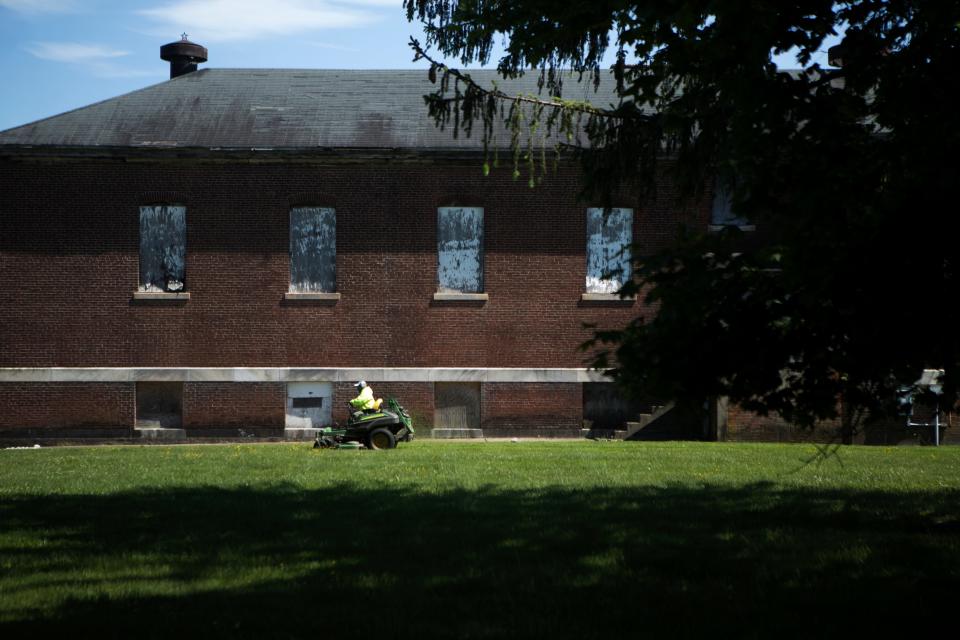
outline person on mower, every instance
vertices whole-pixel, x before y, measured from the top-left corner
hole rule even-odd
[[[382,399],[374,399],[372,388],[362,379],[353,385],[360,390],[358,396],[350,401],[350,405],[355,409],[361,411],[367,411],[378,410],[382,403]]]

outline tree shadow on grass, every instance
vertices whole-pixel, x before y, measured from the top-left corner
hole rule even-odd
[[[242,489],[192,488],[103,495],[15,497],[0,502],[1,559],[0,633],[5,637],[58,633],[103,637],[408,637],[427,638],[510,637],[601,638],[641,636],[829,636],[876,631],[931,629],[960,594],[960,492],[902,493],[785,490],[767,485],[744,487],[677,487],[581,491],[546,489],[526,492],[493,488],[426,494],[391,488],[371,490],[345,484],[318,491],[283,485]]]

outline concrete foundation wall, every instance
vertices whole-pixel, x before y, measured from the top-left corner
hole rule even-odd
[[[840,442],[840,420],[821,421],[814,429],[800,428],[787,422],[779,415],[760,416],[734,405],[728,407],[725,440],[735,442],[812,442],[821,443]],[[854,439],[855,444],[880,445],[888,446],[916,444],[930,444],[933,439],[933,429],[924,427],[906,428],[905,419],[890,418],[868,424],[862,427]],[[951,425],[955,420],[951,412],[944,415],[941,433],[941,444],[960,444],[960,429]]]
[[[11,432],[15,430],[44,429],[74,430],[78,432],[93,429],[132,429],[135,420],[136,408],[135,386],[128,383],[0,383],[0,431]]]
[[[183,395],[183,426],[191,435],[209,431],[225,431],[224,435],[234,435],[233,431],[243,430],[256,435],[281,435],[285,421],[286,397],[286,385],[281,383],[185,383]]]
[[[21,438],[127,438],[132,436],[137,417],[136,382],[0,382],[0,441]],[[182,382],[182,427],[187,437],[283,437],[287,388],[284,382]],[[485,437],[580,437],[583,420],[583,384],[563,382],[481,382],[480,387],[480,426]],[[722,440],[737,442],[838,442],[839,421],[822,422],[812,431],[791,426],[778,416],[760,417],[734,405],[727,406],[725,427],[717,435]],[[437,404],[437,386],[445,383],[372,381],[376,398],[397,398],[413,418],[419,437],[429,437],[434,427]],[[932,429],[905,427],[902,420],[889,420],[867,425],[855,438],[857,444],[878,445],[929,444],[932,440]],[[332,420],[344,424],[349,412],[347,402],[357,393],[351,382],[332,382]],[[701,439],[700,425],[669,424],[660,430],[658,439]],[[942,444],[960,444],[960,432],[952,425],[954,413],[946,413],[941,434]]]
[[[736,405],[729,405],[725,437],[725,441],[762,442],[826,442],[839,437],[840,421],[824,421],[811,430],[800,429],[789,423],[777,414],[761,416],[745,410]]]
[[[534,383],[519,385],[504,383],[484,384],[481,391],[481,421],[484,435],[494,437],[580,437],[582,426],[582,388],[580,384],[559,383],[555,384]]]

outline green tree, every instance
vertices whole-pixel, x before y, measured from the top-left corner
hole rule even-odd
[[[487,141],[499,118],[511,129],[516,175],[526,161],[532,182],[538,169],[532,148],[522,149],[521,123],[554,132],[582,161],[586,194],[610,194],[624,181],[648,181],[659,172],[671,174],[690,198],[716,182],[732,195],[734,210],[758,227],[750,242],[733,230],[721,233],[683,232],[673,248],[637,262],[634,279],[622,293],[645,295],[655,312],[643,314],[622,330],[597,333],[595,344],[607,346],[596,363],[609,366],[626,389],[692,403],[719,394],[760,413],[775,411],[802,425],[836,416],[842,398],[845,441],[849,441],[860,416],[880,416],[892,406],[898,388],[915,381],[923,368],[945,368],[947,393],[955,393],[960,320],[956,311],[960,134],[956,86],[960,59],[960,3],[952,1],[896,0],[653,0],[634,2],[614,0],[405,0],[408,16],[425,24],[426,44],[412,43],[439,85],[428,101],[433,117],[467,131],[480,122]],[[431,50],[466,64],[487,63],[500,40],[506,47],[497,67],[504,77],[539,71],[543,91],[538,97],[514,96],[475,84],[468,75],[438,63]],[[613,73],[620,102],[606,109],[563,100],[564,68],[593,77]],[[843,33],[838,70],[813,62],[827,39]],[[799,69],[787,74],[775,68],[773,55],[795,50]],[[575,128],[586,136],[582,145],[570,134]],[[617,62],[603,67],[610,51]]]

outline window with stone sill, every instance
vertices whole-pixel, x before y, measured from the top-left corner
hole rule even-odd
[[[633,208],[614,208],[606,209],[599,207],[587,209],[586,234],[586,245],[587,263],[585,289],[588,294],[604,294],[615,295],[632,276],[631,251],[633,240]]]
[[[289,222],[290,236],[290,292],[295,294],[332,293],[336,292],[336,213],[334,207],[300,206],[291,209]]]
[[[178,204],[141,205],[140,217],[139,291],[153,293],[179,293],[185,291],[185,222],[186,206]]]
[[[482,207],[449,206],[438,208],[438,269],[438,294],[479,294],[484,291],[483,272],[483,224],[484,211]]]
[[[717,231],[729,227],[736,227],[744,231],[753,231],[754,227],[747,218],[733,211],[732,200],[732,194],[718,180],[715,186],[714,195],[711,211],[710,231]]]

